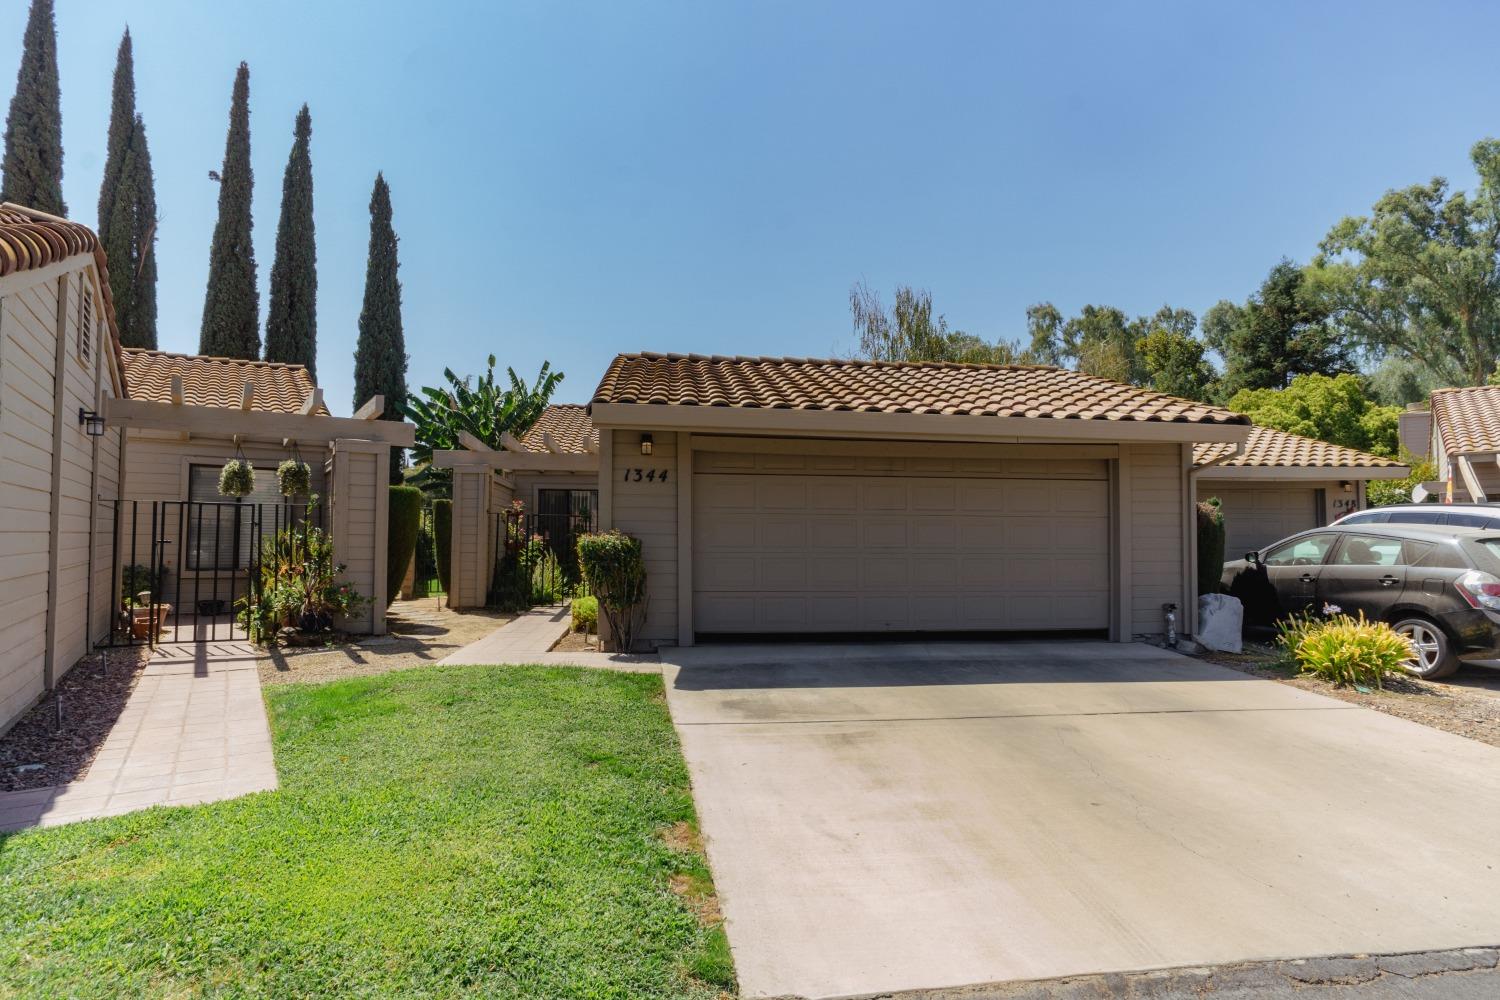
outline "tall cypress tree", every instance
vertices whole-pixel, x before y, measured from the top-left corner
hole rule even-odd
[[[133,42],[127,27],[119,46],[112,90],[112,106],[103,179],[99,196],[98,231],[109,261],[109,281],[122,343],[126,346],[156,348],[157,340],[155,234],[157,225],[154,181],[143,121],[136,111],[133,66]]]
[[[32,0],[15,91],[9,110],[4,137],[3,179],[0,183],[0,199],[61,216],[67,215],[62,193],[63,157],[56,32],[53,0]]]
[[[157,222],[153,172],[143,121],[137,114],[125,142],[109,218],[101,227],[101,236],[109,267],[109,279],[118,329],[123,346],[155,349],[157,345],[157,266],[154,252]]]
[[[355,405],[360,405],[378,393],[386,398],[383,419],[400,420],[400,407],[406,398],[407,355],[405,351],[401,311],[401,289],[398,277],[397,237],[393,229],[390,193],[382,174],[377,174],[370,204],[371,228],[364,299],[360,317],[354,376]],[[392,448],[391,482],[401,481],[402,449]]]
[[[296,119],[293,144],[284,176],[282,201],[276,241],[276,249],[270,279],[270,294],[265,343],[265,359],[271,361],[304,364],[316,383],[316,250],[313,211],[313,185],[310,155],[311,118],[305,103]]]
[[[215,177],[220,183],[218,218],[213,236],[199,350],[201,354],[254,360],[260,357],[259,318],[251,208],[253,179],[250,158],[249,106],[249,69],[242,61],[235,77],[223,169]]]

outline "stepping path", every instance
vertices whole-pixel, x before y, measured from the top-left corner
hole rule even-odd
[[[245,643],[175,644],[159,648],[142,673],[123,710],[83,779],[61,786],[0,793],[0,832],[122,814],[158,805],[186,805],[216,801],[277,787],[270,733],[257,674],[257,648]]]
[[[438,666],[528,664],[594,667],[634,672],[660,672],[660,664],[656,655],[621,655],[594,651],[550,652],[551,648],[571,629],[571,611],[567,605],[535,608],[504,624],[488,635],[456,651],[440,661]]]

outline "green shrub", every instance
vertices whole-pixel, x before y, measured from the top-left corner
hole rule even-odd
[[[1196,508],[1198,551],[1198,594],[1218,593],[1221,589],[1221,582],[1225,557],[1226,534],[1225,523],[1220,500],[1216,497],[1197,503]]]
[[[530,606],[555,605],[561,603],[565,595],[565,584],[560,563],[555,553],[551,549],[543,547],[531,563],[530,582]]]
[[[387,577],[386,602],[388,606],[398,594],[414,555],[424,495],[415,487],[397,485],[389,487],[388,520]]]
[[[573,598],[571,603],[572,621],[572,631],[577,632],[597,632],[598,614],[598,602],[596,597],[586,595]]]
[[[1367,621],[1361,613],[1358,618],[1336,613],[1326,620],[1303,619],[1301,624],[1282,629],[1283,642],[1296,642],[1290,649],[1299,670],[1341,686],[1348,685],[1382,687],[1384,676],[1405,673],[1407,663],[1415,657],[1415,650],[1407,638],[1398,634],[1387,623]]]
[[[610,644],[614,651],[628,652],[633,649],[638,630],[645,620],[646,576],[640,540],[615,530],[601,533],[588,533],[578,537],[577,548],[581,570],[589,587],[597,598],[599,610],[608,626]]]
[[[443,592],[451,594],[451,561],[452,517],[452,499],[437,499],[432,502],[433,514],[433,529],[434,545],[433,552],[439,581]]]
[[[149,590],[161,601],[165,586],[165,578],[168,572],[165,566],[159,569],[159,574],[153,574],[149,567],[139,564],[134,564],[123,568],[121,578],[121,606],[131,606],[136,595]]]
[[[339,620],[357,616],[368,602],[347,583],[339,582],[347,567],[336,562],[331,535],[309,521],[285,527],[261,541],[258,585],[235,601],[237,618],[252,643],[273,644],[280,629],[292,626],[304,633],[318,633],[332,630]]]

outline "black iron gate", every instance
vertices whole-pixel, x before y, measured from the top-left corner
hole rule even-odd
[[[247,640],[249,636],[240,610],[290,569],[274,557],[276,541],[284,532],[322,526],[321,507],[304,503],[279,502],[102,500],[113,524],[112,577],[119,589],[111,596],[116,609],[102,646]]]
[[[529,513],[517,508],[492,515],[492,537],[499,540],[495,547],[495,559],[487,601],[488,606],[505,610],[522,610],[532,607],[558,604],[587,592],[578,563],[576,543],[579,535],[596,530],[593,513]]]

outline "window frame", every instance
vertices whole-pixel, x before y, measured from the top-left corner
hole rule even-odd
[[[1265,551],[1265,556],[1259,561],[1268,568],[1291,568],[1319,566],[1327,565],[1332,554],[1340,540],[1338,532],[1316,531],[1305,535],[1285,541]],[[1307,541],[1322,538],[1329,539],[1320,561],[1313,563],[1274,563],[1270,561],[1272,554],[1284,548],[1289,548]]]

